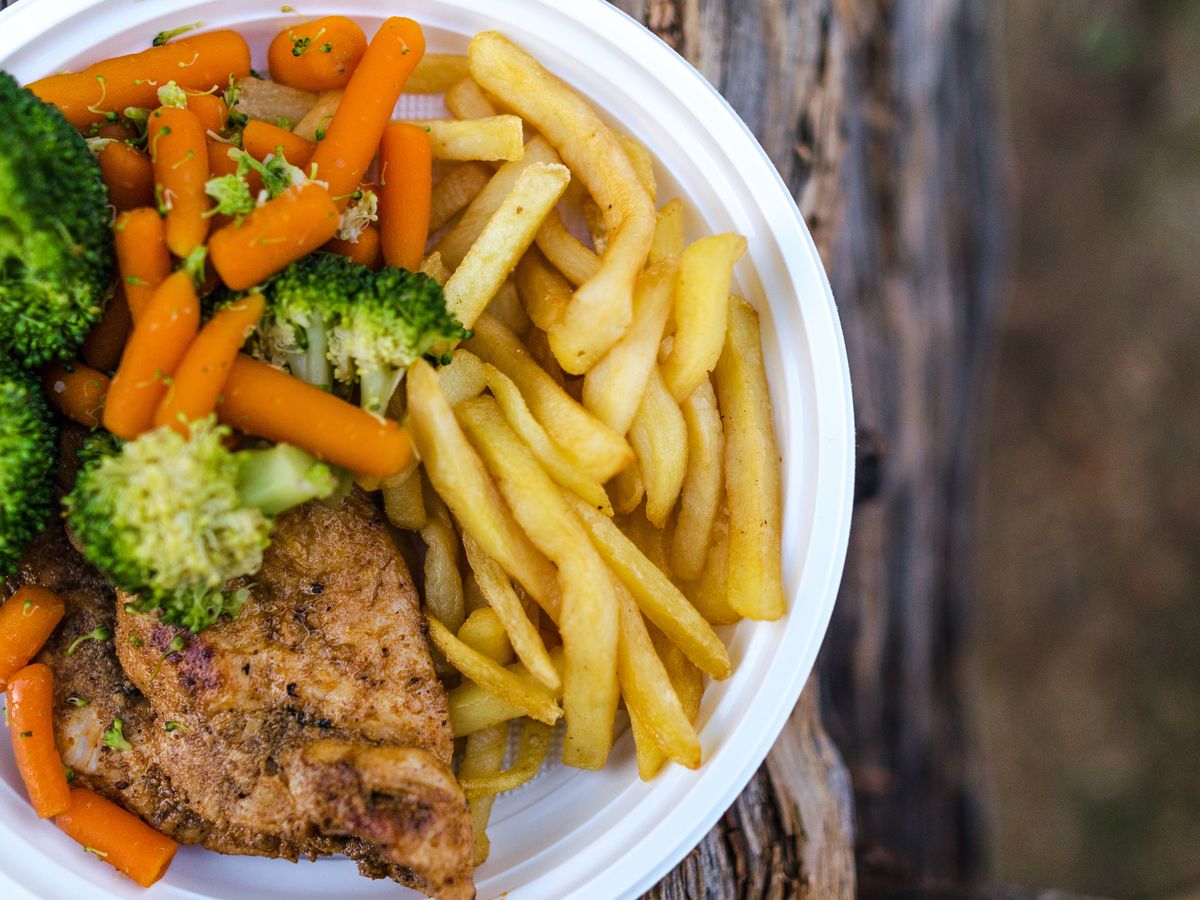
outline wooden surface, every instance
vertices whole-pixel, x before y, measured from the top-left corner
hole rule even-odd
[[[834,287],[849,352],[859,437],[856,507],[846,577],[817,672],[765,766],[714,830],[649,896],[674,898],[882,896],[968,884],[981,870],[981,841],[961,707],[958,633],[966,624],[964,605],[973,491],[974,413],[999,297],[998,276],[1002,255],[998,145],[990,102],[987,0],[614,0],[697,66],[748,122],[785,177],[814,235]]]

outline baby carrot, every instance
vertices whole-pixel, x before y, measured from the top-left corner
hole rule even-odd
[[[240,354],[232,366],[217,413],[222,422],[245,433],[275,441],[291,443],[325,460],[364,475],[386,478],[403,470],[412,455],[409,434],[391,420],[381,419],[348,402],[297,379],[278,369]]]
[[[237,173],[237,161],[231,156],[229,151],[236,148],[229,144],[222,141],[210,140],[208,144],[208,152],[210,173],[213,177]],[[261,177],[258,172],[251,170],[244,174],[252,196],[257,196],[263,187]]]
[[[156,831],[136,816],[111,802],[88,790],[77,788],[70,790],[70,809],[55,817],[55,824],[65,833],[99,858],[111,865],[143,887],[150,887],[162,877],[170,865],[179,846],[177,842]]]
[[[261,160],[281,147],[288,162],[302,169],[307,169],[316,146],[314,143],[292,132],[260,120],[250,120],[243,129],[243,148],[258,160]]]
[[[41,100],[57,105],[71,124],[82,130],[96,123],[112,119],[127,107],[153,108],[158,105],[157,88],[171,81],[188,90],[203,91],[227,86],[231,77],[245,78],[250,72],[250,52],[244,37],[232,31],[215,31],[178,40],[139,53],[111,58],[95,64],[80,73],[51,76],[31,83],[29,87]]]
[[[55,743],[53,724],[53,674],[46,664],[36,663],[17,671],[9,681],[7,689],[7,711],[15,761],[36,814],[43,819],[64,813],[72,802],[62,762]]]
[[[335,238],[326,243],[321,249],[328,252],[345,256],[354,262],[376,270],[382,266],[384,260],[381,249],[380,230],[374,225],[368,225],[361,233],[356,242]]]
[[[118,284],[115,293],[108,303],[101,321],[89,332],[80,349],[80,357],[90,366],[103,372],[114,370],[118,363],[126,341],[132,328],[132,319],[123,288]]]
[[[148,143],[155,179],[155,189],[160,208],[165,209],[167,245],[176,257],[184,258],[203,243],[208,235],[209,221],[205,214],[212,203],[204,187],[210,176],[206,132],[198,117],[188,110],[161,106],[149,116]]]
[[[235,291],[249,288],[321,246],[338,232],[340,215],[328,191],[317,182],[306,182],[289,189],[251,212],[240,224],[229,224],[214,233],[209,241],[209,259],[226,285]]]
[[[424,54],[425,42],[421,27],[411,19],[392,16],[383,23],[369,45],[347,86],[323,140],[319,142],[312,158],[317,168],[317,177],[329,184],[330,194],[343,206],[361,181],[374,156],[405,82]]]
[[[197,116],[205,130],[219,134],[225,129],[228,113],[226,105],[221,96],[215,93],[205,93],[189,93],[187,99],[187,109]]]
[[[64,415],[87,428],[97,428],[101,425],[106,397],[111,381],[104,373],[76,361],[53,363],[42,370],[43,391],[49,402]]]
[[[119,211],[141,206],[149,206],[154,204],[154,176],[151,162],[147,154],[119,140],[105,146],[97,158],[102,177],[108,189],[110,202]]]
[[[235,301],[217,312],[194,339],[176,369],[164,399],[158,408],[155,418],[155,426],[170,426],[186,436],[190,431],[189,424],[210,414],[214,411],[233,362],[242,346],[258,324],[264,309],[264,298],[260,293]]]
[[[195,337],[199,324],[199,304],[191,276],[182,270],[167,278],[157,290],[135,326],[108,391],[102,422],[107,429],[123,439],[133,439],[153,427],[155,413],[167,390],[167,383]]]
[[[120,214],[114,226],[114,237],[117,260],[128,305],[135,324],[158,286],[171,273],[171,261],[166,242],[166,229],[162,218],[154,208],[142,207]]]
[[[5,684],[37,654],[64,615],[64,603],[56,594],[37,586],[26,586],[16,591],[0,608],[0,686]]]
[[[422,127],[405,123],[392,123],[384,130],[380,150],[379,224],[384,259],[388,265],[415,271],[420,267],[428,237],[432,190],[432,154],[429,133]]]
[[[272,79],[298,89],[315,92],[345,87],[367,48],[366,37],[360,26],[352,20],[342,16],[330,16],[296,26],[285,28],[272,41],[268,50],[268,61]]]

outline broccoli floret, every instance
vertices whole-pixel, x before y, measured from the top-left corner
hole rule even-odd
[[[73,355],[81,340],[101,316],[114,265],[107,192],[97,164],[83,138],[52,105],[45,104],[6,73],[0,72],[0,117],[6,125],[0,131],[0,346],[9,356],[30,367]]]
[[[161,107],[185,109],[188,104],[188,97],[185,90],[172,80],[158,88],[156,93]]]
[[[65,500],[68,521],[87,558],[115,584],[135,598],[132,607],[141,612],[159,611],[164,622],[200,632],[224,614],[236,615],[245,595],[223,589],[227,581],[259,571],[276,514],[304,502],[329,496],[337,485],[330,468],[295,447],[280,445],[267,450],[229,451],[223,443],[230,432],[210,419],[192,424],[188,439],[167,428],[153,430],[115,450],[90,449],[73,491]]]
[[[281,148],[260,162],[250,154],[235,147],[229,150],[236,160],[237,168],[235,173],[215,177],[206,182],[205,191],[217,202],[207,215],[222,214],[240,218],[253,211],[256,207],[277,196],[290,188],[307,180],[302,170],[288,163]],[[247,177],[252,170],[260,174],[264,186],[256,199],[252,194]]]
[[[39,386],[33,377],[7,365],[0,365],[0,578],[10,573],[27,546],[45,525],[51,511],[53,497],[52,472],[56,459],[56,437],[50,414]]]
[[[339,228],[336,237],[342,240],[357,243],[363,232],[370,224],[378,221],[378,196],[373,190],[360,190],[351,196],[350,200],[340,219]]]

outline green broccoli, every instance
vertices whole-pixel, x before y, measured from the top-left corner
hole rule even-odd
[[[6,124],[0,131],[0,350],[28,367],[71,356],[88,331],[100,319],[114,266],[107,193],[98,165],[83,138],[52,105],[45,104],[6,73],[0,72],[0,116]]]
[[[55,429],[40,388],[33,377],[17,370],[10,365],[0,365],[0,578],[9,575],[26,547],[45,525],[51,512],[53,498],[52,473],[57,457]]]
[[[189,439],[163,427],[116,448],[113,444],[86,447],[74,490],[64,501],[69,525],[88,559],[114,584],[135,597],[132,608],[141,612],[160,611],[163,622],[199,632],[225,614],[236,615],[245,597],[243,592],[227,592],[223,586],[231,579],[257,572],[269,542],[274,516],[301,503],[328,496],[337,486],[331,469],[300,449],[283,444],[265,450],[229,451],[223,443],[231,431],[209,419],[192,424]]]
[[[207,215],[223,214],[240,219],[254,210],[256,206],[307,180],[302,170],[288,163],[280,148],[276,153],[270,154],[261,162],[245,151],[232,147],[229,152],[233,155],[237,163],[236,172],[212,178],[205,184],[205,191],[217,202]],[[257,198],[252,195],[247,177],[252,170],[261,176],[264,187]]]

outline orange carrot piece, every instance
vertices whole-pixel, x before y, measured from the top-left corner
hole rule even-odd
[[[166,241],[165,223],[156,210],[149,207],[142,207],[120,214],[114,226],[114,236],[116,255],[128,306],[135,324],[158,287],[171,271],[171,260]]]
[[[243,148],[257,159],[261,160],[281,147],[288,162],[302,169],[307,169],[316,145],[297,134],[259,120],[250,120],[243,129]]]
[[[325,460],[368,476],[386,478],[403,470],[412,454],[409,434],[394,421],[375,417],[361,408],[297,379],[278,369],[240,354],[232,366],[217,413],[222,422],[245,433],[297,446]]]
[[[334,238],[324,245],[321,249],[328,252],[345,256],[354,262],[376,270],[382,266],[384,258],[382,253],[380,231],[375,225],[368,225],[361,233],[357,242]]]
[[[229,151],[236,148],[229,144],[221,141],[211,140],[208,143],[208,151],[210,174],[213,177],[237,173],[237,161],[230,155]],[[251,170],[244,174],[252,196],[256,196],[263,187],[261,177],[258,172]],[[214,231],[218,222],[221,217],[214,217]]]
[[[199,326],[199,304],[191,276],[180,270],[167,278],[158,289],[135,326],[108,391],[102,420],[105,428],[123,439],[130,440],[153,428],[155,413],[167,390],[167,381],[173,374],[195,336]]]
[[[136,816],[85,788],[70,789],[70,808],[55,818],[55,824],[71,838],[143,887],[149,887],[161,879],[170,865],[179,846],[177,842],[156,831]]]
[[[53,675],[49,667],[41,663],[34,663],[14,673],[7,685],[7,711],[15,761],[36,814],[43,819],[64,813],[71,806],[71,797],[62,761],[55,744],[53,721]]]
[[[250,72],[250,54],[246,40],[234,31],[216,31],[189,37],[138,53],[108,59],[92,65],[81,73],[54,75],[27,85],[41,100],[58,106],[70,123],[81,130],[112,117],[128,107],[153,108],[158,105],[157,88],[173,80],[186,90],[201,91],[227,87],[230,77],[245,78]]]
[[[384,259],[388,265],[415,271],[420,267],[428,237],[432,192],[432,153],[429,133],[422,127],[404,123],[391,123],[384,131],[380,149],[379,223]]]
[[[201,330],[178,365],[166,395],[155,414],[155,426],[170,426],[185,436],[190,433],[190,423],[209,415],[214,411],[232,365],[239,351],[262,317],[265,301],[260,293],[236,301],[218,311]]]
[[[243,290],[260,282],[316,249],[333,237],[339,228],[340,214],[328,191],[317,182],[306,182],[289,189],[251,212],[240,224],[228,224],[212,235],[209,244],[209,259],[226,285],[234,290]]]
[[[37,585],[19,588],[0,608],[0,686],[4,685],[37,654],[64,615],[64,604],[59,596]]]
[[[330,193],[343,207],[361,181],[374,156],[405,82],[424,54],[425,42],[421,27],[411,19],[393,16],[383,23],[369,45],[347,86],[323,140],[319,142],[312,158],[317,167],[317,177],[329,184]]]
[[[156,196],[161,207],[165,208],[167,245],[175,256],[184,258],[202,244],[208,236],[209,220],[205,215],[211,205],[211,200],[205,191],[205,184],[210,177],[206,131],[196,115],[185,109],[162,107],[150,114],[148,129],[148,145],[154,173]]]
[[[285,28],[272,40],[268,50],[268,62],[272,79],[298,89],[315,92],[345,87],[367,48],[367,40],[361,27],[352,20],[342,16],[330,16],[296,26]]]
[[[187,100],[187,109],[197,116],[205,130],[219,134],[225,129],[228,115],[227,107],[221,96],[215,93],[189,93]]]
[[[113,371],[117,365],[132,327],[132,318],[122,285],[118,284],[115,293],[108,303],[101,321],[89,332],[80,349],[80,357],[92,368],[105,372]]]
[[[152,165],[147,154],[121,140],[105,146],[97,157],[102,177],[108,189],[109,199],[118,212],[140,206],[151,206],[154,202],[154,178]]]
[[[111,380],[105,373],[76,361],[68,363],[52,363],[42,370],[43,391],[49,402],[64,415],[87,428],[99,428],[102,423],[104,407]]]

